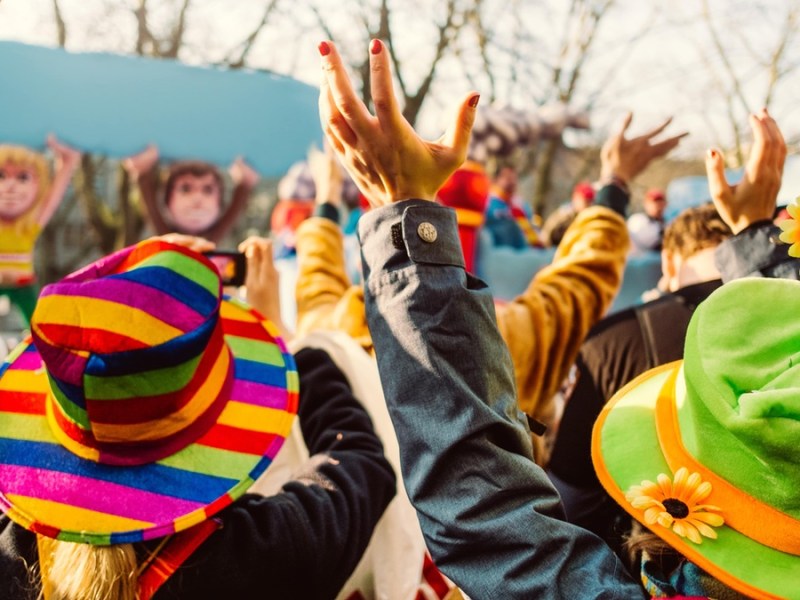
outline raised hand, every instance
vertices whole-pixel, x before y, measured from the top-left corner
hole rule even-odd
[[[242,157],[237,157],[229,169],[229,174],[235,186],[242,185],[248,189],[252,189],[256,185],[260,178],[259,174],[246,163]]]
[[[628,113],[625,118],[621,129],[610,137],[604,144],[601,150],[601,178],[606,179],[617,178],[627,185],[655,159],[664,156],[678,145],[681,139],[689,133],[684,132],[655,143],[652,139],[659,135],[671,122],[671,117],[657,127],[642,135],[627,139],[625,135],[633,119],[633,113]]]
[[[149,144],[142,152],[127,158],[123,159],[122,163],[124,168],[129,172],[131,176],[135,178],[151,171],[159,161],[159,154],[158,147],[153,144]]]
[[[315,200],[317,204],[329,203],[338,208],[341,207],[344,176],[343,172],[329,144],[325,144],[325,151],[321,152],[315,148],[310,149],[307,160],[316,191]]]
[[[238,250],[244,253],[247,261],[247,270],[245,282],[247,302],[264,316],[275,324],[284,339],[287,340],[292,337],[282,321],[279,282],[279,274],[274,265],[272,241],[268,239],[255,236],[251,236],[238,246]]]
[[[426,141],[419,137],[403,116],[394,95],[390,63],[387,51],[379,40],[372,40],[370,47],[370,89],[375,112],[373,117],[355,92],[335,45],[327,40],[319,44],[319,51],[322,57],[323,75],[319,100],[321,124],[334,151],[372,206],[380,206],[410,198],[433,200],[436,192],[442,184],[464,161],[479,98],[479,94],[471,93],[462,101],[448,131],[436,141]]]
[[[734,233],[738,233],[751,224],[759,221],[772,219],[775,209],[787,152],[785,141],[776,123],[764,108],[757,114],[750,115],[749,121],[754,135],[754,141],[742,180],[737,184],[732,186],[726,181],[724,160],[719,149],[710,149],[707,153],[705,162],[711,197],[718,212]]]
[[[55,155],[56,163],[56,171],[68,170],[71,174],[80,161],[81,156],[81,152],[59,141],[54,134],[50,134],[47,138],[47,145]]]

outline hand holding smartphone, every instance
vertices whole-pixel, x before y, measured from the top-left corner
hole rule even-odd
[[[236,251],[212,251],[203,253],[217,268],[219,272],[223,286],[239,286],[244,285],[246,274],[246,259],[244,254]]]

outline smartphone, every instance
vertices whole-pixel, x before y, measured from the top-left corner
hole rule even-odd
[[[223,286],[240,286],[244,284],[246,275],[246,260],[244,254],[236,251],[211,251],[203,254],[217,267]]]

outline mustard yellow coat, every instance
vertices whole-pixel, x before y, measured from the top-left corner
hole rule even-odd
[[[552,408],[552,399],[568,372],[588,331],[606,312],[621,284],[629,240],[625,221],[615,212],[600,205],[582,210],[567,231],[550,265],[537,273],[524,293],[510,302],[497,306],[497,320],[500,332],[507,344],[514,364],[519,407],[529,416],[548,423]],[[337,224],[323,217],[312,217],[301,225],[297,233],[298,282],[296,290],[298,335],[318,330],[344,331],[351,336],[369,353],[375,352],[365,318],[363,288],[351,284],[345,269],[342,233]]]

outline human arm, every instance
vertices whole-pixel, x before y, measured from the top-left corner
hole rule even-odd
[[[428,143],[415,136],[395,105],[386,102],[392,92],[387,53],[372,45],[371,85],[378,116],[373,118],[355,96],[334,47],[322,48],[325,75],[320,103],[323,124],[346,168],[357,179],[374,208],[360,222],[367,316],[373,336],[384,391],[400,445],[404,481],[436,564],[473,598],[644,597],[641,589],[624,575],[622,566],[599,538],[564,522],[557,495],[541,470],[533,464],[529,432],[519,419],[509,357],[496,326],[491,294],[483,283],[465,273],[453,211],[427,202],[434,178],[443,181],[464,157],[475,108],[474,94],[461,104],[450,136],[439,153],[430,153]],[[415,190],[421,199],[391,204],[405,198],[398,189]],[[411,172],[419,181],[404,179]]]
[[[591,328],[607,311],[620,287],[629,245],[629,238],[624,216],[629,199],[627,185],[653,161],[672,150],[686,134],[680,134],[659,142],[652,142],[669,124],[668,120],[644,135],[627,139],[625,135],[632,119],[630,112],[625,118],[622,127],[606,141],[601,152],[601,171],[604,183],[599,191],[594,205],[579,212],[561,240],[551,265],[537,273],[524,293],[511,302],[498,307],[497,319],[500,331],[510,350],[515,369],[520,406],[529,416],[547,422],[552,398],[574,362],[581,344]]]
[[[517,411],[510,360],[495,325],[491,295],[485,285],[464,273],[453,214],[446,209],[413,200],[367,213],[360,228],[363,246],[367,316],[374,340],[383,387],[400,444],[404,483],[419,516],[428,547],[439,568],[474,598],[643,597],[637,585],[625,578],[623,567],[601,541],[585,531],[565,523],[558,497],[541,470],[534,464],[530,436]],[[421,223],[431,223],[437,230],[437,241],[429,245],[416,234]],[[392,226],[400,225],[406,248],[397,250],[390,242]]]
[[[319,330],[343,331],[359,343],[366,352],[371,353],[373,349],[371,337],[366,322],[363,303],[363,288],[352,284],[347,274],[342,233],[339,224],[339,210],[342,200],[343,172],[327,143],[325,152],[313,151],[309,156],[309,165],[316,189],[316,202],[315,215],[302,223],[296,233],[298,275],[296,288],[297,328],[298,335]]]
[[[218,242],[229,232],[246,208],[252,191],[259,179],[259,175],[239,156],[230,167],[229,172],[234,188],[230,203],[218,219],[204,234],[208,239]]]
[[[237,598],[260,597],[268,590],[271,598],[334,598],[360,559],[376,524],[395,492],[395,476],[365,410],[353,395],[346,378],[326,353],[316,349],[304,349],[295,355],[300,381],[298,418],[311,458],[298,475],[283,487],[282,492],[269,498],[248,493],[220,514],[223,525],[189,560],[182,577],[168,582],[176,597],[187,598],[224,597]]]
[[[718,149],[710,149],[706,156],[706,167],[712,199],[721,217],[731,228],[735,235],[722,243],[715,252],[715,260],[724,282],[747,276],[758,276],[800,279],[800,260],[788,256],[788,247],[779,241],[780,229],[772,221],[787,151],[785,142],[779,128],[765,108],[757,114],[749,117],[754,136],[754,143],[741,182],[733,186],[727,183],[724,172],[724,160]]]
[[[46,143],[55,155],[55,168],[53,181],[45,198],[38,216],[38,225],[42,228],[46,226],[62,201],[74,173],[81,159],[81,152],[59,141],[54,135],[49,135]]]
[[[272,241],[268,239],[255,236],[251,236],[238,245],[238,250],[246,255],[246,275],[245,286],[247,303],[258,311],[275,325],[286,342],[293,336],[286,327],[282,319],[281,310],[279,284],[279,274],[274,265]]]
[[[145,150],[122,161],[123,166],[131,178],[138,186],[148,220],[154,232],[158,235],[169,234],[174,229],[166,220],[157,200],[158,188],[158,179],[157,166],[159,158],[158,147],[150,143]]]
[[[356,341],[369,353],[373,352],[372,339],[366,322],[362,287],[352,285],[346,271],[342,233],[338,224],[327,218],[315,216],[303,222],[296,232],[296,242],[298,273],[296,289],[297,315],[297,336],[317,330],[332,330],[345,332]]]

